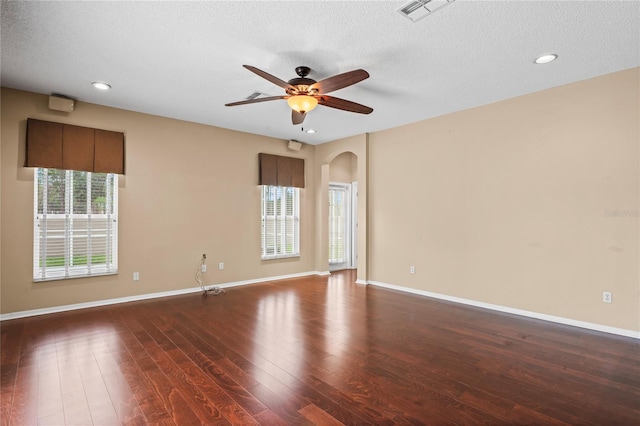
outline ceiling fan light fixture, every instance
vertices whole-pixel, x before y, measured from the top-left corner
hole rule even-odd
[[[318,101],[315,97],[307,95],[296,95],[288,98],[287,102],[291,109],[297,112],[306,113],[314,109],[317,105]]]

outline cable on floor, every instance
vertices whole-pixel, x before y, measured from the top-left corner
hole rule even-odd
[[[214,295],[219,295],[225,293],[225,290],[218,286],[211,287],[207,289],[202,279],[202,270],[206,260],[206,254],[203,254],[202,256],[195,275],[195,280],[203,291],[202,296],[206,298],[209,294]]]

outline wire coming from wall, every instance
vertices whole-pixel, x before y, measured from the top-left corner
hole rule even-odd
[[[195,275],[195,280],[203,291],[202,296],[206,297],[210,294],[215,295],[219,295],[225,293],[225,290],[218,286],[211,287],[207,289],[202,279],[202,271],[205,264],[206,258],[206,254],[203,254],[202,256]]]

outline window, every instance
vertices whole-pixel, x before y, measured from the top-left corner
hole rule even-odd
[[[261,233],[261,253],[262,259],[269,259],[299,256],[299,188],[263,185],[261,189],[261,216],[262,220]]]
[[[34,175],[34,253],[33,281],[41,281],[113,274],[117,274],[117,246],[118,238],[117,213],[118,192],[117,175],[66,170],[36,168]]]

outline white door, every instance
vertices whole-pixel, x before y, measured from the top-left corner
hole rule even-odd
[[[352,184],[336,183],[330,183],[329,190],[329,269],[331,271],[354,268],[355,260],[357,255],[354,253],[355,247],[353,235],[355,230],[353,223],[352,190]]]

